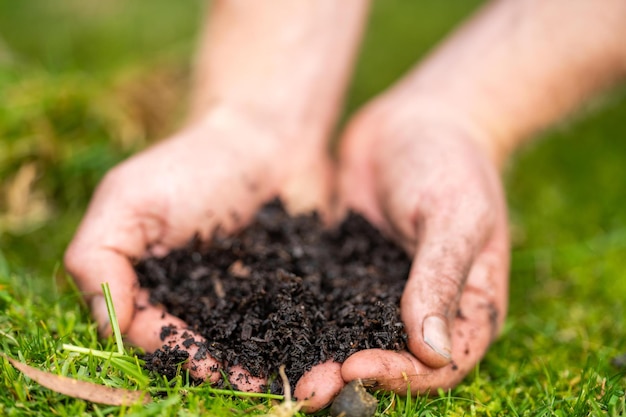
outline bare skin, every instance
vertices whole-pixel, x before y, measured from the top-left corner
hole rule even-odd
[[[366,114],[348,131],[342,150],[342,188],[345,204],[364,213],[372,222],[404,245],[408,252],[414,255],[412,268],[401,301],[401,312],[409,337],[408,352],[399,353],[369,350],[358,352],[346,360],[342,368],[342,376],[347,380],[360,378],[375,382],[380,387],[406,395],[408,382],[414,393],[455,386],[482,357],[500,329],[506,312],[509,253],[505,202],[497,170],[485,153],[464,131],[454,128],[422,125],[409,120],[393,125],[380,124],[385,115]]]
[[[501,328],[506,313],[509,257],[506,207],[498,170],[512,151],[535,132],[558,120],[586,99],[622,79],[626,71],[626,3],[619,1],[595,2],[587,0],[567,1],[520,0],[516,1],[493,1],[481,9],[413,71],[361,111],[348,127],[341,150],[341,191],[344,204],[362,212],[377,226],[398,239],[415,258],[401,302],[401,314],[409,335],[409,352],[363,351],[352,355],[341,367],[344,380],[363,378],[383,388],[405,395],[408,385],[415,394],[455,386],[482,357]]]
[[[500,0],[487,4],[411,73],[363,109],[350,124],[342,140],[338,180],[341,205],[361,211],[379,228],[397,239],[415,259],[401,303],[401,314],[409,335],[409,349],[405,352],[366,350],[349,357],[344,364],[326,363],[314,368],[296,385],[296,398],[310,398],[306,411],[314,411],[328,404],[346,382],[359,377],[384,389],[406,394],[408,383],[414,393],[455,386],[481,358],[500,329],[506,313],[509,259],[506,208],[498,169],[510,153],[531,134],[555,121],[595,93],[615,83],[626,73],[626,3],[619,0],[554,0]],[[207,238],[219,223],[224,234],[243,226],[263,202],[279,194],[293,211],[316,207],[330,214],[334,171],[326,151],[326,141],[337,116],[366,12],[366,1],[274,1],[271,5],[225,0],[215,2],[199,55],[191,121],[181,132],[114,168],[100,184],[87,213],[65,256],[66,265],[89,301],[103,334],[109,332],[99,283],[110,283],[121,327],[130,341],[151,351],[162,344],[159,335],[162,324],[185,324],[148,304],[132,270],[132,260],[152,254],[163,255],[188,241],[196,232]],[[215,380],[214,359],[206,358],[189,363],[193,375]],[[255,391],[262,381],[253,381],[244,388]],[[180,341],[180,333],[168,342]]]
[[[321,197],[328,194],[329,165],[322,165],[321,153],[310,152],[310,161],[294,158],[294,163],[272,163],[276,155],[290,152],[290,148],[282,145],[280,139],[228,109],[215,108],[201,121],[196,122],[177,135],[128,160],[111,171],[100,185],[94,196],[89,210],[66,255],[66,264],[90,302],[94,316],[105,334],[109,331],[102,297],[98,295],[100,282],[109,282],[122,330],[131,342],[150,350],[162,344],[158,338],[162,324],[183,324],[178,320],[171,319],[152,321],[162,313],[142,301],[131,261],[150,254],[163,255],[171,248],[183,245],[197,233],[206,239],[219,224],[221,233],[229,233],[245,224],[261,204],[276,195],[282,195],[290,180],[306,174],[300,170],[306,167],[319,171],[316,185],[309,180],[308,189]],[[220,163],[210,164],[210,158],[216,158]]]
[[[146,302],[132,268],[133,260],[152,255],[164,255],[171,249],[185,244],[197,233],[206,240],[219,224],[221,233],[228,233],[245,225],[260,205],[279,195],[292,212],[316,208],[328,213],[334,170],[327,151],[327,139],[337,116],[366,14],[367,4],[359,0],[272,1],[271,5],[229,0],[214,2],[200,48],[190,122],[177,134],[124,162],[109,172],[97,189],[86,214],[66,253],[65,263],[90,304],[92,312],[104,336],[110,332],[100,287],[104,281],[110,284],[120,326],[130,342],[151,351],[164,344],[159,338],[161,326],[172,324],[184,329],[185,324]],[[300,398],[310,397],[309,410],[320,409],[344,386],[340,373],[323,364],[304,378],[296,390]],[[188,366],[193,375],[214,381],[218,378],[212,357],[196,360],[192,358]],[[262,380],[239,380],[235,371],[232,382],[242,389],[258,391]],[[182,330],[164,343],[181,342]]]

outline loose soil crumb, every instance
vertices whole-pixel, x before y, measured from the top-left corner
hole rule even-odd
[[[169,346],[165,345],[161,349],[157,350],[153,354],[145,356],[145,367],[149,370],[157,372],[165,376],[170,380],[173,379],[178,371],[179,365],[188,359],[189,355],[187,351],[180,349],[177,345],[173,348]]]
[[[336,229],[326,230],[317,214],[289,217],[280,202],[276,201],[262,208],[250,226],[232,237],[215,237],[206,248],[197,241],[160,259],[153,258],[142,261],[135,267],[142,286],[151,290],[151,302],[163,304],[170,313],[183,319],[192,329],[206,338],[208,353],[223,363],[227,373],[230,366],[241,365],[254,376],[273,378],[284,363],[290,384],[294,388],[298,379],[314,365],[330,360],[341,362],[356,351],[372,348],[403,350],[406,345],[406,334],[399,316],[399,302],[411,262],[402,249],[386,239],[361,216],[351,213]],[[153,355],[159,365],[167,362],[165,358],[173,351],[165,347]],[[275,377],[270,391],[281,394],[283,386]],[[155,367],[156,372],[170,372],[161,367]],[[171,329],[163,328],[163,338]],[[179,357],[168,363],[180,363]]]

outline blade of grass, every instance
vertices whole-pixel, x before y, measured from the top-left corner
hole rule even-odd
[[[0,276],[4,277],[8,277],[9,273],[9,267],[5,257],[1,250],[0,251]]]
[[[109,317],[109,320],[112,327],[115,340],[117,347],[118,352],[120,355],[124,355],[124,347],[119,326],[117,319],[109,285],[108,283],[103,283],[102,288],[104,296]]]
[[[128,377],[134,378],[136,382],[142,386],[146,386],[150,381],[149,377],[146,376],[136,362],[129,362],[126,358],[122,357],[115,357],[110,359],[111,365],[123,372]]]
[[[101,358],[106,359],[113,357],[122,357],[127,356],[118,352],[110,352],[92,349],[69,344],[63,344],[62,349],[67,351],[90,355]]]
[[[268,399],[279,400],[281,401],[285,399],[283,395],[267,393],[250,392],[238,391],[226,389],[220,389],[207,386],[203,386],[199,387],[186,387],[185,391],[207,393],[215,395],[220,395],[237,397],[242,398],[251,398]],[[164,391],[164,389],[158,388],[149,389],[150,392],[155,392]]]
[[[88,355],[106,360],[108,365],[112,366],[123,372],[128,376],[134,378],[140,385],[144,386],[148,384],[150,380],[143,372],[140,365],[140,361],[137,357],[121,354],[117,352],[110,352],[86,348],[69,344],[63,344],[62,346],[63,350]]]

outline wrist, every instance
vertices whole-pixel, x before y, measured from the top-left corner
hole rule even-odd
[[[263,130],[272,132],[280,141],[282,147],[290,147],[295,153],[299,150],[317,150],[326,149],[328,139],[339,113],[340,103],[339,98],[326,100],[313,97],[309,99],[305,93],[295,94],[293,98],[287,97],[268,96],[250,91],[246,96],[229,94],[206,96],[199,96],[192,104],[190,113],[188,117],[188,123],[194,123],[199,120],[214,117],[218,114],[230,120],[241,119],[241,123],[254,125]]]
[[[306,123],[298,123],[296,119],[286,115],[282,117],[270,110],[243,103],[230,102],[221,100],[215,100],[203,107],[192,112],[187,122],[188,126],[204,123],[208,123],[213,126],[231,131],[241,131],[240,139],[244,141],[263,142],[271,146],[274,152],[289,154],[290,158],[303,154],[316,155],[327,151],[328,129],[324,124],[313,121]]]
[[[186,128],[200,133],[194,137],[201,142],[196,148],[200,152],[214,153],[221,150],[237,155],[241,165],[238,169],[253,173],[248,176],[250,181],[256,184],[256,192],[272,197],[280,196],[289,211],[293,213],[314,209],[323,210],[329,204],[330,198],[332,165],[326,143],[315,129],[300,128],[296,136],[290,127],[262,112],[257,112],[252,109],[221,102],[216,103],[201,114]]]
[[[215,2],[203,33],[194,73],[192,100],[192,118],[204,113],[218,103],[237,108],[279,130],[282,137],[301,142],[315,142],[314,147],[324,142],[340,113],[342,100],[348,81],[367,10],[367,1],[357,0],[337,2],[333,0],[311,0],[295,2],[288,0],[277,0],[268,5],[254,2],[250,4],[238,2]]]
[[[406,128],[408,126],[416,131],[443,131],[449,133],[455,133],[455,136],[466,138],[474,143],[481,153],[500,170],[514,149],[505,135],[499,134],[491,129],[489,124],[475,116],[470,110],[466,110],[462,105],[451,100],[447,100],[443,97],[434,95],[403,95],[402,97],[396,96],[382,97],[373,104],[374,109],[368,112],[377,115],[375,124],[379,125],[381,129],[393,130]]]

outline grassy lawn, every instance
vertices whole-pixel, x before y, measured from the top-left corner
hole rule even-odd
[[[114,387],[138,388],[166,394],[147,406],[113,407],[96,405],[49,391],[14,370],[7,360],[0,358],[0,415],[222,415],[266,413],[270,398],[249,399],[214,393],[209,387],[189,387],[184,372],[172,382],[122,366],[117,362],[62,350],[63,343],[114,352],[113,340],[97,340],[95,326],[74,287],[60,267],[61,256],[100,177],[114,164],[174,129],[184,111],[190,60],[203,4],[197,0],[181,3],[164,0],[119,1],[69,0],[64,2],[0,0],[0,295],[0,352],[43,370]],[[611,364],[612,358],[626,352],[626,180],[626,91],[620,90],[591,105],[519,152],[506,171],[513,239],[510,312],[504,333],[477,367],[459,387],[430,398],[404,399],[380,393],[380,415],[541,415],[550,416],[623,415],[626,411],[626,371]],[[346,108],[352,111],[391,83],[480,2],[380,1],[376,3]]]

